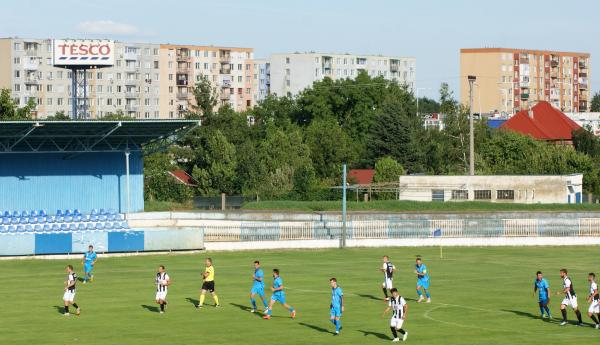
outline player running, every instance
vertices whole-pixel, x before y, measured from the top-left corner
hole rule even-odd
[[[391,309],[392,313],[392,317],[390,323],[390,327],[393,337],[393,342],[399,342],[398,331],[402,336],[402,341],[406,341],[408,334],[403,328],[403,324],[406,319],[408,306],[404,298],[400,296],[396,288],[392,288],[391,291],[392,297],[389,301],[388,306],[385,310],[382,316],[383,318]]]
[[[547,315],[547,318],[552,319],[548,305],[550,300],[549,298],[550,294],[550,290],[549,285],[547,281],[543,276],[541,271],[537,271],[536,276],[536,280],[535,278],[534,283],[533,296],[538,291],[538,298],[539,298],[538,302],[541,314],[541,318],[545,318],[544,313],[545,311]]]
[[[83,283],[86,284],[88,280],[88,278],[91,283],[93,280],[93,276],[92,271],[97,260],[97,255],[95,251],[94,250],[92,245],[90,245],[89,244],[88,251],[83,254],[83,261],[82,263],[84,267],[84,274]]]
[[[390,300],[389,299],[388,294],[388,289],[390,292],[393,287],[393,273],[397,271],[394,265],[389,261],[389,258],[386,254],[383,258],[383,265],[380,271],[384,272],[384,280],[382,284],[382,288],[386,301]]]
[[[264,272],[260,267],[260,263],[258,260],[254,262],[254,272],[252,276],[253,285],[250,294],[250,299],[252,306],[251,312],[254,313],[257,309],[255,296],[258,295],[263,303],[266,312],[267,306],[267,302],[265,298],[264,287]]]
[[[424,299],[421,289],[425,292],[427,299],[426,303],[431,303],[431,300],[429,290],[430,280],[429,282],[429,277],[426,265],[422,263],[421,257],[416,259],[415,271],[414,271],[417,276],[417,281],[416,290],[419,297],[416,303],[421,303]]]
[[[168,291],[168,287],[171,283],[170,277],[165,270],[165,265],[160,265],[157,272],[156,277],[156,282],[157,290],[155,299],[157,304],[159,304],[160,308],[160,314],[164,313],[167,306],[166,298]]]
[[[203,283],[200,297],[199,302],[195,307],[199,309],[203,308],[205,297],[206,291],[210,292],[213,299],[215,303],[215,307],[220,307],[219,301],[218,297],[215,292],[215,272],[212,260],[211,258],[206,258],[205,263],[206,267],[203,273],[203,279],[204,279]]]
[[[330,321],[334,324],[335,328],[335,335],[339,335],[341,328],[341,316],[344,311],[343,290],[338,286],[336,278],[331,278],[330,283],[332,290],[332,298],[330,306]]]
[[[67,279],[64,283],[64,293],[63,297],[64,305],[64,315],[69,317],[70,313],[69,310],[69,306],[72,305],[76,308],[76,315],[79,316],[81,311],[79,306],[74,301],[76,290],[76,285],[77,275],[74,273],[72,265],[67,265],[66,271],[68,274]]]
[[[589,273],[588,278],[590,285],[590,293],[587,299],[590,304],[588,311],[588,316],[594,321],[596,329],[600,329],[600,298],[597,284],[595,281],[595,273]]]
[[[279,269],[273,269],[273,279],[274,277],[273,286],[271,287],[272,295],[267,309],[264,314],[263,319],[270,319],[271,317],[273,305],[278,301],[284,307],[289,310],[291,314],[291,318],[294,319],[296,315],[296,311],[293,307],[286,303],[286,297],[285,293],[282,279],[279,274]]]
[[[571,280],[568,276],[567,269],[560,269],[560,276],[563,280],[563,288],[562,292],[565,296],[561,303],[560,307],[562,315],[562,322],[559,324],[562,326],[567,325],[567,306],[570,306],[576,314],[578,321],[578,326],[583,325],[581,313],[578,309],[577,297]]]

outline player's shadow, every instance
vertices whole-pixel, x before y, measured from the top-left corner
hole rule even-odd
[[[187,301],[193,305],[195,306],[199,304],[199,300],[191,298],[187,297],[189,298],[186,298],[186,302]]]
[[[512,313],[519,316],[523,317],[527,317],[532,319],[539,320],[541,316],[528,312],[526,312],[517,310],[501,309],[501,311]],[[553,319],[543,319],[543,321],[554,323],[558,323],[559,322]]]
[[[386,335],[382,333],[369,331],[361,330],[359,330],[357,331],[363,333],[363,336],[373,336],[383,340],[390,340],[391,338]]]
[[[334,332],[332,332],[329,330],[322,327],[305,323],[301,322],[298,324],[309,328],[319,332],[324,333],[334,334]]]
[[[362,298],[373,300],[380,301],[384,301],[384,299],[382,298],[380,298],[370,294],[358,294],[356,295]]]
[[[159,307],[155,306],[145,305],[141,305],[141,307],[151,312],[155,312],[155,313],[159,312]]]
[[[64,314],[64,306],[60,306],[56,305],[54,307],[59,314]]]
[[[249,312],[253,309],[247,306],[234,303],[230,303],[230,305],[231,305],[238,308],[243,311]],[[262,318],[263,315],[259,312],[255,312],[254,315],[260,318]]]

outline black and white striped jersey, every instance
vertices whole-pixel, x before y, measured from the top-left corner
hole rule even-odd
[[[565,295],[566,295],[566,298],[569,298],[576,297],[576,294],[571,280],[567,275],[563,280],[563,290],[568,288],[568,290]]]
[[[393,297],[389,300],[388,304],[390,308],[391,308],[393,313],[392,316],[393,319],[399,319],[403,317],[404,307],[406,305],[406,301],[405,300],[402,296],[398,296],[397,298]]]
[[[166,291],[168,290],[168,286],[164,285],[161,284],[162,281],[166,281],[170,280],[170,279],[169,275],[165,272],[161,273],[159,271],[156,275],[156,278],[157,292],[161,292]]]
[[[600,299],[600,295],[596,295],[594,296],[595,293],[598,288],[597,282],[593,281],[590,283],[590,296],[593,296],[593,300],[595,301],[599,301]]]
[[[75,287],[77,279],[77,275],[73,272],[70,272],[67,277],[67,281],[68,291],[73,292],[75,291],[76,287]]]
[[[394,265],[390,262],[386,262],[388,263],[383,263],[384,277],[386,279],[392,279],[393,277]]]

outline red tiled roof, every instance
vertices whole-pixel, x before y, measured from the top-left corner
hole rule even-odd
[[[192,178],[194,177],[191,176],[183,170],[175,170],[168,173],[172,176],[181,183],[182,183],[188,186],[197,186],[197,181]]]
[[[351,169],[348,174],[348,179],[350,183],[361,184],[370,184],[373,182],[373,178],[375,173],[375,169]]]
[[[541,101],[532,108],[533,116],[530,116],[528,110],[522,110],[504,123],[500,128],[517,132],[522,134],[529,135],[537,139],[544,140],[572,140],[572,132],[581,128],[580,126],[559,110],[553,107],[547,102]]]

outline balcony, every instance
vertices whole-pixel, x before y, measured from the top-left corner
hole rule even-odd
[[[390,64],[390,70],[392,73],[399,72],[400,67],[399,66],[398,64]]]
[[[554,68],[559,66],[559,61],[555,60],[551,60],[553,61],[550,61],[550,65],[553,69]]]
[[[558,77],[558,73],[557,71],[553,71],[550,73],[550,77],[553,79],[559,78]]]
[[[579,89],[583,89],[586,90],[588,89],[588,85],[587,82],[580,82],[579,85]]]
[[[528,81],[521,81],[519,84],[520,88],[529,88],[530,86],[530,82]]]
[[[132,99],[137,99],[139,97],[139,93],[137,92],[130,91],[126,91],[125,94],[125,98]]]
[[[176,55],[176,60],[179,62],[191,62],[191,56],[188,54],[182,53],[180,53]]]
[[[176,96],[178,98],[176,99],[183,100],[187,100],[189,98],[190,94],[191,93],[185,92],[178,92]]]
[[[580,100],[583,101],[587,101],[588,99],[587,93],[581,93],[579,97]]]
[[[587,78],[587,73],[585,72],[579,72],[579,77],[586,78]]]
[[[229,100],[231,98],[231,94],[229,89],[225,89],[220,92],[220,99],[223,100]]]
[[[331,69],[332,67],[332,63],[330,62],[323,62],[323,69]]]
[[[223,63],[230,63],[231,61],[231,57],[230,53],[221,53],[219,57],[220,62]]]
[[[528,94],[530,93],[521,93],[520,95],[520,99],[523,100],[528,100],[530,95]]]
[[[224,88],[231,88],[232,84],[231,80],[223,80],[221,83],[221,87]]]
[[[226,67],[226,68],[223,67],[219,69],[219,73],[222,74],[227,75],[231,74],[231,69],[230,67]]]
[[[133,112],[137,112],[139,109],[139,105],[133,104],[126,104],[125,106],[125,110],[128,111]]]
[[[26,76],[24,80],[25,84],[30,84],[36,85],[40,83],[40,79],[36,76]]]
[[[136,72],[138,71],[138,67],[136,65],[132,64],[127,64],[125,67],[125,71],[130,72]]]
[[[189,85],[189,81],[186,79],[179,79],[176,81],[176,85],[179,86],[187,86]]]
[[[586,65],[585,61],[579,61],[579,68],[582,69],[587,69],[587,65]]]
[[[26,56],[38,56],[39,52],[39,50],[37,49],[27,49],[24,51]]]
[[[124,82],[125,85],[132,86],[137,86],[138,84],[138,80],[136,79],[125,79]]]
[[[35,59],[25,59],[23,63],[23,68],[26,70],[33,71],[38,70],[40,64],[39,60]]]
[[[176,70],[176,73],[179,74],[189,74],[190,72],[190,68],[186,66],[178,66]]]
[[[125,60],[134,61],[138,60],[138,56],[136,52],[127,52],[123,54],[123,59]]]

